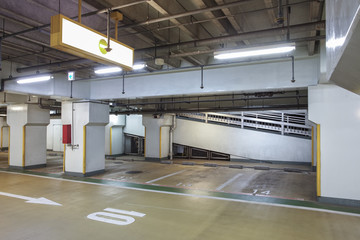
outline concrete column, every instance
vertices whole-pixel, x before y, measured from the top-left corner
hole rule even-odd
[[[145,127],[145,160],[156,160],[167,159],[169,155],[170,127],[172,124],[172,115],[143,115],[143,124]]]
[[[7,122],[10,127],[9,152],[9,166],[15,168],[30,168],[46,166],[46,132],[50,117],[49,110],[41,109],[38,105],[28,104],[20,104],[16,105],[9,105],[7,108]]]
[[[87,176],[97,174],[103,172],[105,168],[105,125],[107,125],[109,121],[109,106],[104,104],[87,102],[62,102],[62,125],[70,124],[71,126],[72,143],[65,146],[64,153],[64,171],[66,175],[81,176]]]
[[[0,136],[0,149],[1,151],[6,150],[8,149],[9,131],[9,126],[8,126],[6,121],[6,117],[0,117]]]
[[[110,123],[105,126],[105,154],[108,155],[116,155],[123,154],[124,152],[124,142],[123,129],[125,125],[126,122],[125,115],[110,115],[109,122]]]

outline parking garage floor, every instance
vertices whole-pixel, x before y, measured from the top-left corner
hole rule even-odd
[[[62,173],[62,157],[54,154],[48,155],[48,167],[23,171],[15,171],[7,169],[7,153],[0,153],[0,231],[2,239],[50,239],[90,239],[246,239],[360,239],[360,209],[326,205],[315,202],[315,174],[305,168],[298,172],[287,172],[277,166],[269,170],[257,170],[249,164],[243,169],[231,168],[227,166],[207,167],[203,165],[205,161],[193,161],[198,165],[182,165],[179,159],[175,165],[145,162],[138,158],[126,156],[120,159],[106,160],[106,170],[104,174],[88,178],[65,177]],[[41,197],[54,201],[53,205],[32,203],[36,199]]]

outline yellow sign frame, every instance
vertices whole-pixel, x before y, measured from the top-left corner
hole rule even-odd
[[[110,47],[114,49],[110,53],[105,53],[100,49],[100,45],[107,41],[107,36],[90,28],[63,15],[59,14],[51,17],[51,25],[50,46],[61,51],[97,62],[109,65],[114,65],[122,67],[124,70],[128,71],[132,70],[133,61],[134,57],[134,49],[125,44],[118,41],[112,38],[110,40],[111,42]],[[63,25],[64,19],[72,24],[76,24],[76,27],[84,28],[81,30],[88,31],[93,36],[97,35],[100,40],[97,45],[92,47],[96,48],[100,52],[95,52],[95,49],[93,52],[82,49],[79,47],[73,46],[67,43],[63,42],[63,35],[64,29]],[[124,61],[120,58],[124,58],[124,51],[127,55],[126,56],[132,59]],[[121,55],[118,62],[114,56]],[[119,48],[122,52],[120,53],[116,52]],[[84,43],[90,39],[83,39]],[[103,41],[100,43],[101,39]],[[109,56],[113,56],[112,58]]]

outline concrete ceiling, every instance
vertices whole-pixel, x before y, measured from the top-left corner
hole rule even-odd
[[[286,41],[291,41],[300,46],[307,46],[309,55],[315,54],[317,47],[317,39],[323,38],[324,23],[321,18],[323,14],[324,0],[189,0],[185,1],[175,0],[150,0],[146,1],[114,0],[82,0],[82,15],[100,10],[117,7],[124,16],[124,20],[119,23],[118,31],[119,40],[135,49],[135,61],[142,61],[148,63],[147,71],[158,70],[162,68],[175,68],[186,66],[207,65],[213,61],[213,51],[221,49],[238,48],[248,46]],[[99,64],[91,61],[86,61],[49,47],[50,39],[50,17],[60,12],[69,17],[77,17],[78,11],[78,0],[0,0],[0,33],[2,50],[1,59],[25,65],[18,71],[33,73],[37,71],[64,71],[70,69],[77,69],[77,76],[90,77],[93,73],[92,69]],[[82,23],[96,30],[106,34],[106,13],[100,13],[82,17]],[[154,62],[155,57],[160,57],[164,59],[166,64],[158,67]],[[279,18],[279,3],[281,3],[284,19],[282,24]],[[111,22],[111,35],[114,36],[115,23]]]

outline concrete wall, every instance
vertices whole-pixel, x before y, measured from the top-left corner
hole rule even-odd
[[[317,83],[319,72],[319,56],[305,57],[301,55],[295,59],[295,73],[296,83],[290,83],[292,72],[290,59],[283,59],[275,61],[236,64],[228,65],[204,67],[204,89],[200,89],[200,79],[201,73],[200,68],[184,69],[157,73],[137,74],[126,76],[125,83],[125,94],[122,94],[122,81],[118,77],[114,77],[103,79],[76,81],[73,82],[72,90],[66,75],[62,73],[54,74],[54,79],[45,82],[23,85],[17,84],[16,81],[5,81],[5,89],[12,92],[50,96],[65,97],[70,97],[82,99],[99,99],[120,98],[124,99],[129,98],[156,97],[170,95],[224,93],[256,91],[265,91],[283,89],[303,88]]]
[[[61,73],[57,74],[53,74],[54,78],[48,81],[30,84],[17,84],[16,79],[9,81],[5,81],[5,87],[6,91],[14,92],[18,93],[35,94],[46,96],[69,97],[84,99],[90,99],[90,85],[88,81],[73,81],[72,91],[71,88],[71,83],[67,79],[67,74]],[[16,73],[16,71],[13,71],[13,77],[16,77],[24,75],[26,76],[30,73]],[[9,76],[5,73],[0,73],[6,78]],[[6,66],[9,63],[5,62]],[[15,69],[14,65],[12,69]]]
[[[360,181],[360,173],[359,175],[360,163],[359,159],[360,153],[359,145],[360,141],[360,96],[334,85],[327,84],[325,85],[320,85],[309,88],[309,119],[314,122],[320,124],[321,178],[321,196],[326,197],[360,200],[360,188],[356,186]]]
[[[161,144],[160,142],[161,150],[161,154],[160,158],[167,157],[169,154],[170,146],[169,142],[170,136],[170,127],[164,126],[162,127],[161,128],[161,140],[160,138]]]
[[[1,130],[0,134],[1,134],[0,138],[1,143],[0,144],[0,148],[7,148],[8,146],[9,130],[9,126],[7,125],[6,118],[4,117],[0,117],[0,126]]]
[[[145,127],[143,126],[142,119],[142,115],[138,115],[135,114],[131,115],[126,115],[126,125],[124,128],[124,133],[126,133],[130,134],[144,137],[145,135]]]
[[[327,55],[328,59],[327,64],[328,73],[327,77],[330,78],[348,44],[349,40],[350,40],[359,21],[360,13],[359,11],[360,7],[360,0],[348,0],[344,1],[334,0],[327,0],[326,7],[326,21],[327,49]]]
[[[232,155],[235,158],[244,158],[262,160],[298,162],[311,162],[311,140],[274,134],[251,130],[230,127],[187,120],[177,119],[177,126],[174,133],[174,143],[186,145],[225,153]]]
[[[319,77],[319,56],[313,56],[315,57],[296,59],[295,64],[295,74],[296,82],[291,84],[291,61],[287,60],[272,62],[267,62],[237,65],[228,65],[204,68],[204,89],[200,89],[200,79],[201,73],[200,68],[191,69],[179,71],[173,71],[141,75],[130,75],[126,77],[125,85],[126,93],[122,95],[122,82],[119,78],[91,81],[91,99],[128,98],[154,97],[170,95],[217,93],[231,93],[235,91],[241,92],[254,91],[267,91],[280,89],[289,89],[305,87],[316,84]]]
[[[48,126],[47,127],[47,148],[48,150],[59,151],[63,151],[64,149],[64,147],[62,143],[62,126],[61,119],[50,119],[50,122]]]
[[[126,121],[126,119],[124,115],[110,115],[109,119],[109,123],[105,127],[105,153],[106,155],[110,155],[123,154],[124,152],[124,142],[123,129],[125,125]]]

